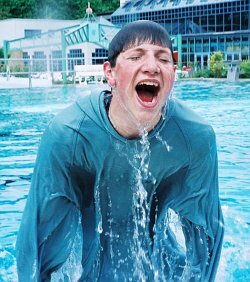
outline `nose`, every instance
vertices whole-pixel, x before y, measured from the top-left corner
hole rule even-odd
[[[142,71],[145,72],[152,74],[156,74],[160,72],[160,69],[158,65],[157,58],[156,59],[154,55],[148,55],[147,57],[146,55],[144,62],[143,61]]]

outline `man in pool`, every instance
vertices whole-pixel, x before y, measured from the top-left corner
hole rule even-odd
[[[175,76],[171,40],[165,29],[156,23],[149,21],[138,21],[128,24],[122,28],[113,39],[109,47],[108,61],[104,63],[104,72],[111,90],[80,97],[77,102],[55,117],[45,132],[39,150],[30,190],[17,241],[17,268],[20,281],[49,281],[52,274],[63,267],[63,281],[76,281],[70,275],[80,264],[82,269],[79,281],[214,281],[219,261],[223,236],[223,221],[218,193],[217,156],[215,136],[211,127],[199,116],[171,96]],[[73,261],[73,257],[80,255],[81,259]]]

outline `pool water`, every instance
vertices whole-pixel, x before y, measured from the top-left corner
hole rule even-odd
[[[181,80],[176,83],[173,95],[182,100],[206,119],[213,125],[217,138],[219,165],[220,196],[225,222],[225,234],[222,254],[216,281],[232,281],[241,282],[250,281],[250,168],[250,120],[249,116],[250,110],[250,82],[238,82],[232,83],[208,80]],[[86,87],[59,87],[43,89],[0,89],[0,282],[11,281],[17,281],[15,258],[15,243],[17,234],[30,185],[30,181],[42,132],[54,115],[71,103],[79,96],[90,92],[93,87],[98,88],[94,85]],[[101,90],[105,86],[98,86]]]

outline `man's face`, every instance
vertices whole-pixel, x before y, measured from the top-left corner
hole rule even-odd
[[[111,71],[111,81],[107,75],[108,83],[115,88],[112,100],[116,103],[117,110],[116,115],[125,111],[130,118],[135,119],[136,122],[142,125],[152,122],[154,119],[158,121],[167,98],[171,91],[175,76],[172,55],[170,49],[163,47],[147,43],[131,48],[119,54],[117,58],[115,67]]]

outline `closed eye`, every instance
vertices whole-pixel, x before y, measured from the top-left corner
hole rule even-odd
[[[142,57],[138,56],[133,56],[128,58],[131,59],[129,60],[136,61],[138,60]]]
[[[173,61],[167,58],[160,57],[159,60],[164,63],[170,63]]]

